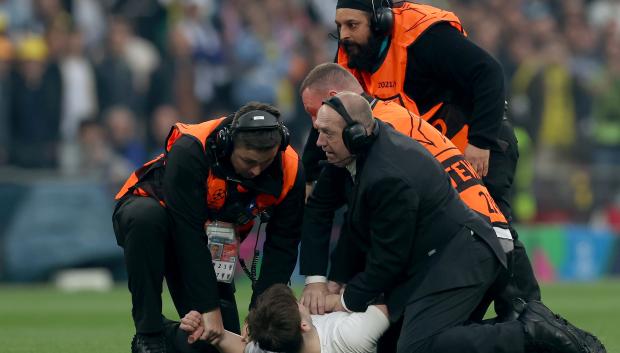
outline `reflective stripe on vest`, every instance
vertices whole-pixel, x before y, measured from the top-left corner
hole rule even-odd
[[[411,112],[396,103],[377,100],[373,108],[373,116],[393,126],[398,131],[416,140],[440,162],[450,177],[452,186],[459,194],[462,200],[468,207],[484,216],[495,226],[501,228],[507,228],[508,222],[490,195],[479,176],[469,162],[465,160],[463,155],[453,143],[430,124]]]
[[[337,62],[353,74],[362,85],[367,93],[379,99],[387,101],[393,101],[405,107],[429,122],[443,133],[449,137],[460,150],[464,151],[467,144],[467,136],[468,126],[462,123],[449,129],[455,133],[449,132],[445,120],[440,116],[434,115],[442,108],[443,102],[439,103],[422,115],[415,102],[404,93],[404,85],[408,55],[407,48],[419,38],[430,26],[439,22],[447,22],[466,36],[459,19],[454,13],[426,5],[404,2],[403,4],[392,9],[394,16],[394,26],[389,49],[382,64],[376,72],[371,73],[349,68],[347,55],[343,49],[339,47]]]

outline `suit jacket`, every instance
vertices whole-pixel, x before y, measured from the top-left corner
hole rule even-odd
[[[486,243],[499,262],[506,267],[506,257],[492,228],[462,202],[450,183],[448,175],[432,155],[417,142],[399,133],[388,125],[379,121],[375,127],[374,140],[365,153],[357,158],[357,169],[351,194],[348,201],[348,211],[345,222],[345,241],[351,242],[351,254],[365,252],[365,266],[363,271],[354,275],[348,283],[343,295],[344,302],[349,310],[362,311],[380,295],[385,293],[388,306],[393,317],[402,311],[407,302],[413,300],[414,287],[416,297],[447,289],[476,284],[481,281],[475,270],[461,268],[473,254],[460,254],[454,244],[471,240],[473,234]],[[447,275],[427,280],[423,277],[430,266],[438,266]],[[359,266],[348,261],[339,259],[338,266]],[[415,287],[424,281],[425,288]],[[449,248],[449,254],[443,254]]]

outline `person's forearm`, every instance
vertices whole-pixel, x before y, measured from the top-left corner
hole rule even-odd
[[[388,310],[387,305],[383,304],[378,304],[374,305],[370,305],[375,307],[387,318],[389,318],[389,314]]]
[[[337,209],[341,207],[346,201],[344,193],[344,183],[341,176],[336,169],[327,167],[319,178],[316,184],[312,194],[308,199],[304,211],[302,233],[300,251],[300,274],[305,275],[317,275],[326,276],[328,267],[329,247],[334,216]]]
[[[241,336],[232,332],[226,330],[217,344],[214,345],[220,353],[243,353],[246,345]]]
[[[182,137],[175,143],[168,155],[166,169],[163,181],[164,192],[167,209],[172,219],[172,238],[178,262],[179,269],[183,274],[183,283],[194,306],[192,309],[202,312],[208,312],[218,307],[217,282],[211,261],[211,255],[204,238],[204,224],[207,211],[204,197],[206,190],[204,182],[207,178],[208,167],[202,157],[203,152],[200,145],[186,137]]]
[[[343,306],[348,310],[357,312],[366,310],[368,303],[381,294],[394,287],[400,279],[403,269],[409,264],[411,251],[415,237],[418,205],[420,201],[417,190],[402,180],[395,177],[389,177],[367,188],[365,192],[358,197],[367,201],[368,205],[367,213],[372,220],[368,225],[372,244],[367,254],[365,269],[350,280],[343,294]],[[393,205],[398,205],[397,209]]]
[[[274,208],[273,213],[266,227],[266,238],[263,249],[263,258],[259,277],[255,287],[251,302],[251,306],[255,303],[256,297],[273,284],[280,283],[286,284],[290,279],[297,262],[299,244],[301,236],[301,228],[303,217],[305,186],[303,168],[300,163],[294,185],[281,203]]]
[[[378,306],[372,305],[364,312],[351,314],[335,328],[334,340],[334,344],[346,351],[365,353],[375,352],[377,347],[377,343],[379,339],[388,328],[390,323],[386,314],[387,310],[383,310]]]

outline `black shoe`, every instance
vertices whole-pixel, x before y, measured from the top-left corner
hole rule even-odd
[[[557,320],[561,322],[571,331],[577,336],[585,347],[585,352],[590,353],[607,353],[606,349],[600,340],[594,335],[590,333],[575,326],[561,316],[556,314],[555,316]]]
[[[540,351],[552,353],[590,353],[585,344],[580,338],[578,334],[561,320],[549,309],[541,301],[530,301],[526,305],[518,319],[523,324],[525,332],[526,346],[526,351]]]
[[[167,353],[177,353],[184,352],[187,351],[182,349],[187,346],[187,334],[179,328],[180,322],[167,319],[162,315],[163,326],[164,328],[163,330],[165,338]]]
[[[131,346],[132,353],[167,353],[166,344],[165,339],[163,334],[147,335],[140,334],[136,334],[133,338]]]

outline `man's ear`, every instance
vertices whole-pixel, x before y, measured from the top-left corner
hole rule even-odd
[[[331,97],[332,97],[338,94],[339,93],[335,90],[330,90],[328,93],[330,98]]]
[[[311,331],[312,327],[307,321],[302,319],[300,325],[300,326],[302,333],[306,333]]]

